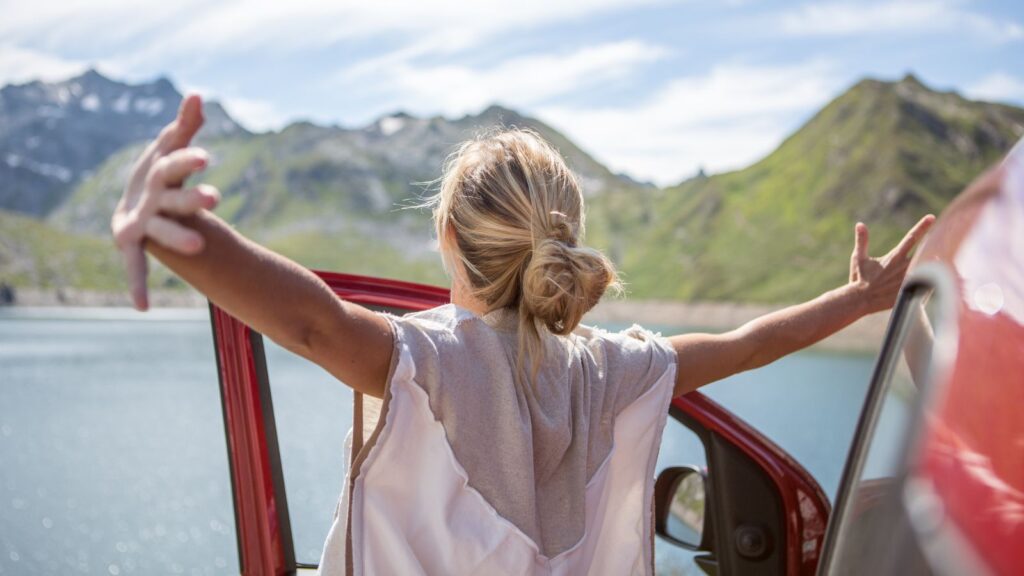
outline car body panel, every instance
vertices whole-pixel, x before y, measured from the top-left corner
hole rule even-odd
[[[924,430],[910,466],[927,485],[931,497],[938,498],[943,523],[967,547],[961,552],[993,574],[1017,574],[1024,563],[1024,404],[1024,147],[1020,143],[1004,162],[981,177],[951,205],[914,262],[915,267],[939,261],[953,276],[956,324],[955,345],[944,351],[934,380],[935,392],[925,409]]]
[[[883,575],[908,573],[994,575],[1018,574],[1024,559],[1024,445],[1024,273],[1024,139],[1002,162],[980,176],[945,209],[914,257],[886,335],[841,484],[819,572],[823,574],[868,573]],[[902,455],[891,477],[861,483],[860,470],[873,436],[872,425],[882,408],[894,364],[899,361],[913,306],[926,307],[934,331],[926,363],[912,380],[917,389],[908,428],[887,442],[897,442]],[[868,533],[865,512],[887,520],[883,530]],[[867,541],[876,553],[864,557],[857,546]]]

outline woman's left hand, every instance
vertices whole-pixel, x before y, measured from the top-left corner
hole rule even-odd
[[[862,223],[857,223],[855,227],[855,246],[851,257],[849,282],[865,296],[866,314],[888,309],[893,306],[902,284],[910,261],[911,252],[931,227],[935,219],[934,215],[925,215],[890,252],[880,258],[873,258],[868,255],[868,227]]]

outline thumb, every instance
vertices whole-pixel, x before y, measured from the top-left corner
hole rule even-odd
[[[855,226],[855,237],[854,256],[856,260],[860,261],[868,258],[868,246],[869,236],[867,227],[863,222],[858,222]]]

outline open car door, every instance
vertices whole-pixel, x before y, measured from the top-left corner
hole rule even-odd
[[[219,308],[211,304],[211,318],[218,368],[233,492],[241,573],[254,576],[292,574],[304,569],[316,569],[315,563],[297,561],[290,518],[264,343],[261,335]],[[372,308],[399,313],[423,310],[449,302],[448,290],[429,286],[343,274],[316,272],[340,298]],[[362,414],[360,394],[354,393],[353,404],[358,410],[352,421],[359,422]]]
[[[827,497],[810,474],[778,446],[725,408],[698,391],[673,399],[663,437],[654,498],[656,532],[661,539],[656,550],[657,572],[677,574],[767,575],[808,576],[815,574],[821,554],[830,508]],[[678,554],[679,548],[690,552],[674,563],[666,566],[666,557]]]
[[[694,573],[693,563],[710,573],[811,575],[816,567],[829,511],[828,500],[808,473],[783,451],[719,405],[696,392],[673,401],[659,461],[670,464],[659,473],[655,499],[659,553],[669,558],[674,550],[688,549],[683,573]],[[317,558],[312,550],[298,554],[287,497],[296,494],[295,505],[308,500],[306,493],[287,492],[278,432],[283,422],[275,417],[267,352],[273,345],[265,343],[261,335],[212,304],[211,315],[229,456],[241,573],[254,576],[292,574],[315,570]],[[449,302],[448,290],[404,282],[333,273],[317,272],[340,298],[372,308],[399,314],[427,309]],[[374,399],[351,395],[352,419],[330,423],[334,427],[372,428]],[[694,531],[695,515],[685,505],[700,497],[701,525]],[[680,466],[691,463],[691,455],[705,456],[706,464],[699,469]],[[341,491],[341,482],[327,486],[335,496]],[[658,572],[671,573],[676,569],[658,563]],[[313,535],[309,541],[322,543],[325,533]],[[348,394],[348,388],[339,384],[330,388]],[[355,433],[352,450],[357,452],[359,433]],[[685,436],[697,442],[678,442]]]

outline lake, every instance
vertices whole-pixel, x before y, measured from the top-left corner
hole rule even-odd
[[[238,574],[238,562],[225,439],[207,310],[159,310],[144,314],[122,309],[13,309],[0,309],[0,575],[71,574]],[[776,441],[812,473],[830,497],[834,497],[875,359],[870,355],[807,351],[706,387],[706,393]],[[343,480],[343,440],[351,421],[351,394],[320,369],[268,342],[268,364],[298,561],[317,562]],[[658,466],[705,463],[699,443],[670,419]],[[659,573],[696,573],[685,565],[686,555],[658,540]],[[648,326],[667,334],[678,330],[668,326]]]

